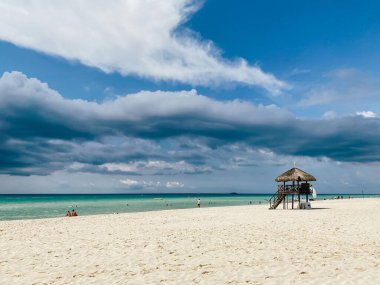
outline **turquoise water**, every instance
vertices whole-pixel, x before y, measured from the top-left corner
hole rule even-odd
[[[65,216],[66,211],[75,209],[79,215],[87,215],[134,212],[192,208],[196,207],[196,198],[200,198],[202,207],[268,204],[268,201],[272,195],[268,194],[252,194],[248,195],[236,194],[167,194],[122,195],[114,194],[109,195],[105,194],[93,195],[40,195],[0,195],[0,220],[8,220],[29,219],[59,217]],[[319,195],[317,199],[329,199],[337,195]],[[364,197],[361,195],[351,195],[351,197]],[[365,197],[371,197],[379,195],[365,195]],[[343,196],[348,199],[348,194]]]

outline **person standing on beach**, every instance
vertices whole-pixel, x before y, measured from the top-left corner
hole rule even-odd
[[[197,200],[197,207],[200,208],[201,202],[199,197]]]

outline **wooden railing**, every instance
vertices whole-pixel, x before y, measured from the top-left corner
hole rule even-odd
[[[284,185],[279,185],[278,188],[277,192],[271,197],[269,201],[270,205],[270,209],[276,209],[280,203],[284,200],[287,195],[292,194],[311,194],[310,185],[308,184],[301,185],[303,184],[299,185]]]
[[[277,207],[283,200],[286,196],[288,194],[289,190],[283,188],[285,187],[281,186],[280,186],[275,194],[271,197],[269,201],[270,205],[270,208],[268,209],[276,209]]]

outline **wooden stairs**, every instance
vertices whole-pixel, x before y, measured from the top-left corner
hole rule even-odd
[[[279,185],[278,188],[277,192],[271,197],[269,201],[270,205],[269,209],[275,209],[282,203],[280,202],[284,202],[284,210],[289,205],[285,205],[285,200],[287,196],[288,195],[292,195],[292,210],[294,207],[294,195],[298,195],[298,207],[300,207],[300,195],[306,195],[306,202],[308,202],[308,195],[310,195],[311,194],[310,185],[309,183],[303,183],[300,185]]]
[[[270,203],[270,208],[268,209],[276,209],[281,203],[285,198],[288,193],[283,189],[280,188],[271,198],[269,201]]]

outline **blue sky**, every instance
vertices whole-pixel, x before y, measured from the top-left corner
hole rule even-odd
[[[320,190],[326,193],[339,192],[360,193],[364,186],[368,192],[378,193],[377,175],[380,157],[379,51],[380,43],[380,19],[377,14],[380,6],[377,1],[286,1],[168,0],[165,4],[153,1],[121,0],[108,4],[96,1],[53,3],[42,0],[33,2],[0,0],[0,119],[0,151],[2,158],[0,169],[3,193],[40,192],[56,193],[217,192],[273,192],[274,177],[296,164],[317,177]]]

